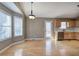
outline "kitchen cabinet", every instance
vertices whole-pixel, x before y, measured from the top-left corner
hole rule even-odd
[[[72,20],[67,21],[69,22],[69,28],[77,27],[76,26],[76,21],[71,19]]]
[[[64,32],[64,39],[70,39],[71,37],[72,36],[68,33],[70,32]]]
[[[61,22],[67,22],[66,26],[67,24],[68,27],[66,28],[71,28],[76,27],[76,20],[74,19],[68,19],[65,21],[66,20],[63,21],[59,19],[54,19],[53,23],[55,28],[59,28],[61,26]],[[79,26],[79,21],[78,19],[77,26]]]
[[[58,41],[61,40],[79,40],[79,32],[58,32]]]
[[[75,37],[78,41],[79,39],[79,32],[76,32],[75,35]]]
[[[75,32],[64,32],[64,39],[75,39]]]
[[[79,19],[77,20],[76,21],[76,27],[79,27]]]
[[[59,19],[55,19],[53,22],[55,28],[59,28],[61,25],[61,23]]]

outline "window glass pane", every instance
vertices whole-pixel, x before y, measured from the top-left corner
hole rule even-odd
[[[11,28],[9,27],[1,27],[0,30],[1,28],[0,33],[1,35],[0,36],[1,40],[0,41],[5,40],[7,38],[11,37]]]
[[[66,22],[61,22],[61,29],[66,29],[67,25],[66,27]]]
[[[8,15],[4,13],[0,12],[0,41],[6,40],[6,39],[11,37],[11,17]]]
[[[11,26],[11,17],[5,14],[0,12],[0,26]]]
[[[17,36],[22,35],[22,18],[20,17],[15,17],[14,20],[14,32],[15,30],[14,35]]]
[[[6,19],[5,22],[4,21],[3,26],[11,26],[11,20],[10,16],[6,16],[7,21]]]

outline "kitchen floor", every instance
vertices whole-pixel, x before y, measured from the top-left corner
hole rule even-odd
[[[57,41],[55,44],[55,41],[48,39],[46,40],[29,40],[19,44],[17,44],[11,47],[2,53],[0,55],[3,56],[79,56],[79,41],[77,40],[69,40]]]

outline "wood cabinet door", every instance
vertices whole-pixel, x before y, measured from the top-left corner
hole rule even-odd
[[[75,27],[76,25],[75,20],[69,20],[69,27]]]
[[[70,32],[64,32],[64,39],[70,39],[71,37],[72,36],[68,33]]]
[[[71,34],[71,39],[75,39],[75,32],[71,32],[71,33],[70,36]]]
[[[75,32],[64,32],[64,39],[75,39]]]
[[[79,32],[76,32],[75,35],[75,39],[79,40]]]
[[[76,21],[76,27],[79,27],[79,19],[77,20]]]
[[[59,19],[55,19],[53,22],[55,28],[56,28],[60,27],[61,23],[60,25],[60,20]]]

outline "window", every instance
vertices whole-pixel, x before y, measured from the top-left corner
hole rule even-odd
[[[6,39],[11,37],[11,16],[8,15],[4,13],[0,12],[0,41],[6,40]]]
[[[22,18],[17,16],[15,16],[14,19],[14,36],[18,36],[22,35]]]
[[[59,28],[63,29],[66,29],[67,25],[67,22],[61,22],[61,27]]]

